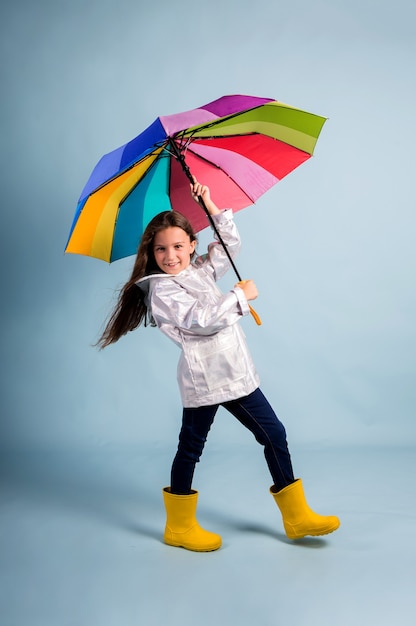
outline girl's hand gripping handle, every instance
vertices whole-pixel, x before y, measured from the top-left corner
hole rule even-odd
[[[241,288],[244,292],[245,296],[248,301],[253,300],[258,297],[258,291],[256,286],[253,280],[243,280],[238,283],[234,286]],[[249,305],[250,312],[255,321],[257,325],[261,325],[262,323],[260,318],[256,311]]]

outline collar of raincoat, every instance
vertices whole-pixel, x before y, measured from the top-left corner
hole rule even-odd
[[[163,272],[146,275],[139,279],[135,283],[140,289],[146,293],[148,293],[151,279],[156,278],[175,278],[186,275],[192,266],[191,263],[189,266],[177,274],[173,274],[163,273]]]

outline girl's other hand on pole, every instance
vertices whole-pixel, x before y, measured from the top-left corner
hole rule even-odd
[[[249,279],[251,280],[245,280],[241,281],[234,286],[242,289],[244,293],[247,300],[250,301],[256,299],[258,296],[258,291],[256,286],[253,280]]]
[[[198,204],[201,198],[203,202],[210,215],[214,215],[221,212],[211,198],[210,191],[209,187],[198,182],[194,176],[194,182],[190,184],[190,188],[192,197]]]
[[[194,178],[194,182],[190,184],[191,192],[193,198],[197,203],[199,200],[200,196],[205,202],[210,200],[210,192],[209,187],[200,183]]]

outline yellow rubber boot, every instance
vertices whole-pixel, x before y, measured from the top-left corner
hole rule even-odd
[[[166,525],[164,535],[164,542],[169,545],[188,549],[188,550],[205,552],[217,550],[221,546],[222,542],[221,537],[214,533],[207,531],[200,526],[196,518],[196,512],[198,496],[198,492],[192,490],[189,495],[180,495],[172,494],[169,487],[163,488],[163,495],[166,512]]]
[[[303,488],[302,481],[299,479],[276,493],[273,486],[270,490],[281,512],[286,535],[291,539],[296,539],[301,538],[307,535],[318,536],[328,534],[336,530],[340,525],[340,520],[335,516],[322,516],[312,511],[308,505],[305,498]]]

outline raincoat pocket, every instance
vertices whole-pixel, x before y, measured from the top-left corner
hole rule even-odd
[[[199,391],[213,391],[227,385],[242,379],[247,374],[246,359],[238,337],[232,327],[226,329],[214,336],[207,337],[192,348],[193,355],[191,369],[195,387]]]

